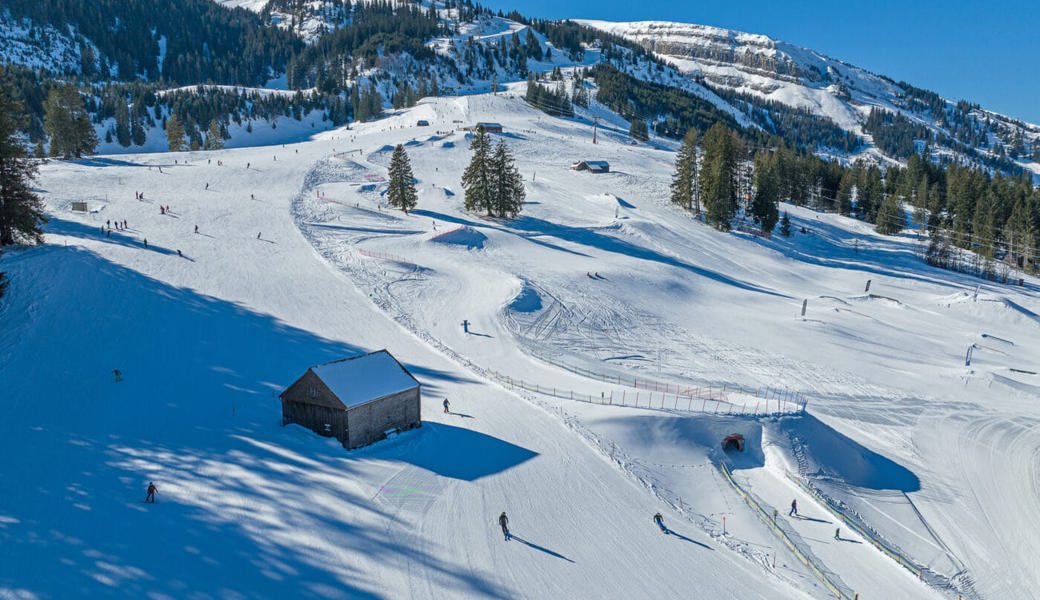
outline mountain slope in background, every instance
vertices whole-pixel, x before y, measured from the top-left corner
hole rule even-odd
[[[902,160],[928,142],[936,158],[966,158],[995,163],[1005,158],[1039,173],[1040,127],[989,111],[965,101],[952,102],[926,90],[892,80],[822,54],[765,36],[708,26],[659,21],[625,22],[578,20],[581,24],[632,40],[684,72],[729,97],[738,106],[742,99],[758,105],[746,107],[750,112],[774,102],[804,110],[829,119],[846,130],[861,136],[889,159]],[[892,116],[887,120],[870,114],[880,110]],[[911,133],[908,138],[894,128]]]

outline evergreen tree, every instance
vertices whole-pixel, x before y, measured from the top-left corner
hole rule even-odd
[[[485,211],[489,217],[493,216],[494,204],[492,196],[491,152],[490,142],[486,131],[480,126],[469,148],[473,154],[470,162],[462,175],[462,185],[465,191],[464,205],[466,210],[475,212],[480,211]]]
[[[517,169],[513,158],[504,141],[500,141],[491,158],[491,169],[492,199],[495,216],[506,218],[513,217],[521,212],[526,193],[524,187],[522,177]]]
[[[387,193],[388,202],[391,206],[401,209],[406,213],[417,205],[417,194],[414,183],[414,178],[409,159],[403,146],[399,144],[394,148],[389,167],[389,181]]]
[[[789,216],[785,210],[780,220],[780,234],[785,237],[789,237],[791,234],[791,224]]]
[[[771,233],[779,218],[778,206],[779,198],[779,179],[773,153],[764,151],[757,154],[755,158],[755,193],[751,208],[752,215],[759,223],[763,232],[767,234]]]
[[[886,235],[892,235],[897,234],[905,228],[906,224],[906,216],[900,198],[894,194],[888,194],[881,203],[876,216],[876,221],[875,230],[879,233]]]
[[[179,152],[184,150],[187,143],[185,130],[180,120],[176,114],[171,114],[166,124],[166,133],[169,151],[174,152]]]
[[[852,169],[847,169],[842,173],[836,196],[836,208],[839,213],[847,216],[851,214],[853,190],[856,184],[856,171]]]
[[[29,158],[18,133],[23,113],[21,105],[10,98],[5,90],[0,89],[0,246],[18,243],[41,243],[43,239],[40,225],[46,221],[42,201],[33,190],[33,184],[36,174],[36,163]]]
[[[706,222],[721,230],[728,231],[737,208],[737,187],[736,182],[738,144],[731,129],[717,122],[706,133],[703,144],[703,156],[699,181],[700,195],[706,211]]]
[[[647,123],[645,120],[634,116],[631,121],[629,133],[630,137],[636,140],[643,141],[649,140],[649,133]]]
[[[93,153],[98,143],[98,140],[82,98],[74,86],[69,84],[52,88],[44,105],[45,116],[44,129],[50,140],[51,156],[60,156],[67,159]]]
[[[698,214],[700,210],[697,192],[697,133],[696,129],[690,129],[686,134],[682,144],[676,156],[675,171],[671,185],[671,201],[687,210],[693,210]]]
[[[224,142],[220,126],[217,120],[213,119],[210,124],[205,142],[205,150],[219,150],[224,148]]]
[[[9,283],[7,279],[6,273],[0,271],[0,299],[4,296]]]
[[[1033,255],[1036,245],[1034,221],[1027,198],[1021,197],[1016,202],[1005,226],[1004,238],[1007,244],[1008,258],[1014,265],[1020,268],[1028,268],[1028,258]]]
[[[131,146],[131,132],[129,111],[125,101],[119,101],[116,106],[115,120],[116,124],[115,131],[115,138],[119,145],[125,148]]]

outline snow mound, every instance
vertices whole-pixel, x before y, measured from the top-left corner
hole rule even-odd
[[[480,232],[468,226],[463,226],[434,236],[429,240],[434,242],[452,245],[464,246],[468,249],[483,249],[487,240],[487,236]]]
[[[543,306],[541,297],[534,287],[525,281],[523,283],[519,292],[507,306],[509,311],[522,313],[533,313],[541,310]]]

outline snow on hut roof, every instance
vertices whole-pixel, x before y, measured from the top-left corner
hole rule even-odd
[[[603,168],[605,167],[609,167],[608,161],[602,160],[588,160],[584,161],[588,166],[593,167],[599,167]]]
[[[321,379],[346,407],[350,408],[371,401],[417,387],[418,383],[406,369],[385,349],[371,353],[334,361],[313,367],[312,371]]]

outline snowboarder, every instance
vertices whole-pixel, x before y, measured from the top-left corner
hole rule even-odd
[[[836,529],[834,537],[835,540],[839,540],[840,541],[842,539],[840,535],[840,527]]]
[[[508,518],[504,510],[500,515],[498,520],[504,536],[506,542],[510,539],[510,533],[508,527]]]
[[[153,482],[150,482],[147,489],[147,493],[145,503],[155,503],[155,496],[157,489]]]
[[[667,529],[663,522],[663,516],[658,511],[653,517],[653,521],[660,529],[663,533],[667,534]]]
[[[122,376],[121,371],[117,368],[112,370],[114,377],[116,383],[117,381],[117,383],[122,381]]]
[[[445,413],[450,413],[450,405],[449,401],[446,397],[443,401],[444,414]]]
[[[790,511],[789,512],[789,516],[794,516],[798,515],[797,504],[797,500],[793,498],[791,505]]]

